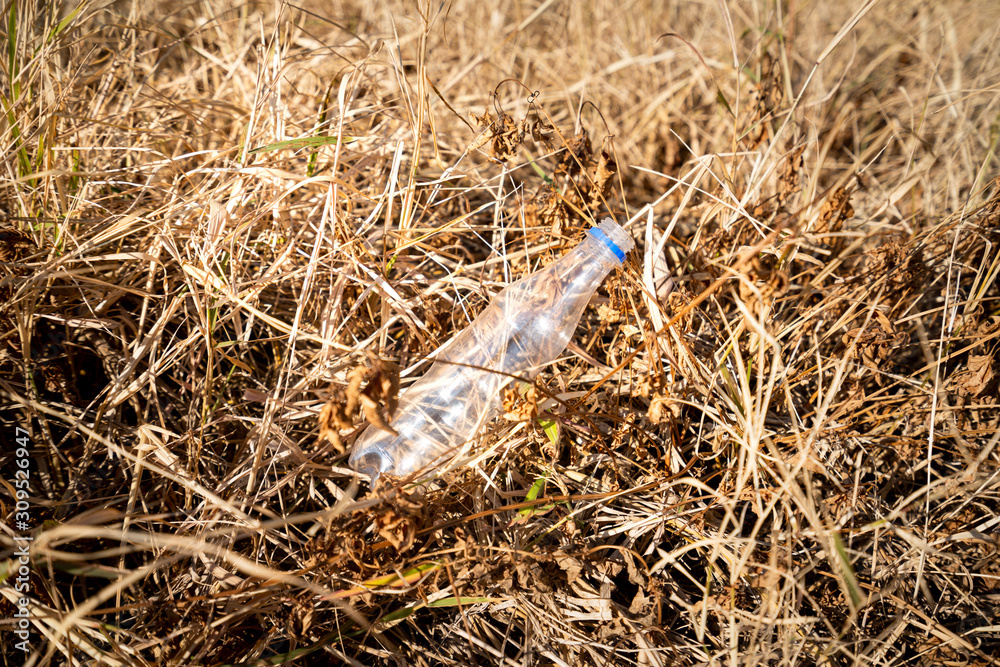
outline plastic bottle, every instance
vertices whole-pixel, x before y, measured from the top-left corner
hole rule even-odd
[[[499,390],[511,380],[511,373],[532,376],[564,351],[591,297],[612,268],[620,264],[634,244],[629,234],[609,217],[597,227],[589,229],[587,238],[576,248],[552,264],[505,287],[479,316],[442,349],[427,373],[403,392],[390,425],[399,433],[398,437],[372,424],[358,437],[348,463],[374,483],[380,474],[407,475],[459,451],[497,411]]]

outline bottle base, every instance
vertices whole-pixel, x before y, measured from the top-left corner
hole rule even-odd
[[[356,460],[350,462],[350,464],[359,475],[368,477],[370,486],[373,486],[385,468],[384,463],[384,456],[374,452],[367,452]]]

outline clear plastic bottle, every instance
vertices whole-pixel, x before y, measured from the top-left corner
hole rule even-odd
[[[497,411],[499,390],[516,374],[532,376],[564,351],[591,297],[612,268],[620,264],[634,244],[629,234],[609,217],[588,232],[588,236],[577,248],[547,267],[506,286],[476,319],[441,350],[430,370],[401,394],[399,405],[389,424],[400,434],[396,436],[371,424],[356,440],[349,463],[359,473],[368,476],[373,484],[380,474],[406,475],[444,461],[444,457],[457,453]]]

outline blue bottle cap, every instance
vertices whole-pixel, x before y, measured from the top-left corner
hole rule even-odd
[[[604,233],[605,232],[598,227],[594,227],[588,230],[588,233],[605,244],[615,255],[618,259],[619,263],[623,262],[625,258],[625,253]]]

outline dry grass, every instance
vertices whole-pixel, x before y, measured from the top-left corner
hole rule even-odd
[[[775,3],[529,2],[406,3],[85,2],[78,11],[19,0],[5,4],[0,169],[0,386],[5,482],[0,490],[0,627],[7,664],[24,663],[9,634],[15,611],[15,427],[30,433],[31,665],[407,664],[706,665],[987,665],[1000,651],[1000,467],[998,385],[1000,196],[996,151],[1000,128],[1000,5],[988,2]],[[512,407],[526,419],[491,423],[471,465],[370,491],[344,466],[352,428],[319,439],[322,406],[343,406],[350,371],[385,358],[418,377],[426,357],[470,320],[500,287],[573,248],[592,219],[609,213],[630,226],[639,247],[603,287],[563,359],[539,375],[536,405]]]

